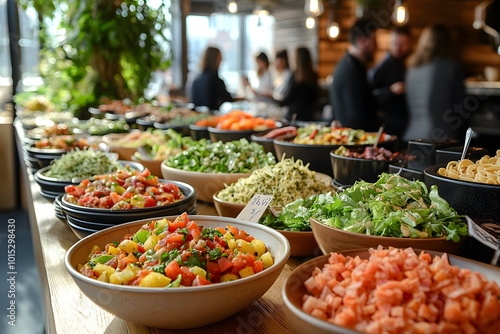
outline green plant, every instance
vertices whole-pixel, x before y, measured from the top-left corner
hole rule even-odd
[[[154,71],[168,68],[170,64],[170,39],[164,34],[170,26],[169,2],[159,1],[155,9],[144,0],[75,0],[71,1],[57,0],[18,0],[23,7],[30,5],[34,7],[42,17],[40,39],[43,46],[40,55],[40,72],[44,80],[44,84],[37,93],[47,96],[58,108],[79,111],[97,103],[103,98],[114,99],[130,98],[133,102],[142,97]]]

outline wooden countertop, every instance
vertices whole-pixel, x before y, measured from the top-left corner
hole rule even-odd
[[[27,188],[24,193],[28,207],[32,231],[34,251],[41,277],[42,295],[44,305],[46,333],[68,334],[101,333],[111,334],[136,333],[215,333],[220,334],[249,333],[277,333],[282,334],[291,333],[291,329],[287,327],[281,294],[282,286],[292,270],[304,260],[299,258],[290,258],[277,281],[265,295],[250,306],[227,319],[213,325],[189,330],[165,330],[151,328],[124,321],[103,310],[96,305],[81,292],[65,268],[64,263],[64,257],[66,252],[78,239],[66,224],[55,216],[52,202],[40,196],[39,187],[32,176],[24,167],[21,175]],[[210,204],[200,203],[198,207],[198,214],[217,215],[215,208]],[[18,151],[22,164],[22,129],[21,125],[16,125]]]

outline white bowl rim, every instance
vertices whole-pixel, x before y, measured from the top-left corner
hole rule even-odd
[[[214,290],[225,289],[225,287],[243,285],[250,281],[257,280],[266,273],[270,273],[283,266],[289,258],[291,250],[289,242],[287,238],[276,230],[260,224],[234,218],[206,215],[190,215],[189,218],[194,221],[199,220],[206,220],[224,223],[236,223],[249,227],[261,229],[276,238],[280,240],[284,248],[284,255],[270,267],[256,274],[228,282],[224,282],[201,286],[179,287],[170,289],[166,289],[147,287],[120,285],[115,285],[110,283],[102,282],[96,280],[85,276],[77,271],[70,263],[70,257],[75,250],[83,243],[104,233],[111,229],[120,229],[129,226],[137,225],[140,222],[155,220],[166,218],[173,218],[178,216],[167,216],[137,220],[107,228],[81,239],[71,246],[66,252],[64,258],[64,263],[67,270],[73,278],[98,287],[117,291],[121,291],[131,293],[140,293],[155,294],[168,292],[170,294],[179,294],[187,292],[200,292],[209,289]],[[275,256],[272,257],[276,260]]]

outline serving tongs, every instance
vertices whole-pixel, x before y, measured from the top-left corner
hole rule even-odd
[[[376,138],[374,143],[373,148],[376,149],[378,145],[381,138],[382,134],[384,130],[384,125],[381,125],[378,130]]]
[[[466,132],[465,140],[463,149],[462,153],[461,158],[460,160],[464,160],[466,156],[470,143],[473,137],[475,137],[476,133],[469,127]]]

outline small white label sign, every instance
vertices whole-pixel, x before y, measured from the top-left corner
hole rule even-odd
[[[271,195],[267,195],[255,194],[251,199],[236,218],[239,219],[253,222],[257,222],[264,213],[274,197]]]
[[[468,225],[469,235],[477,240],[483,244],[495,250],[500,247],[499,243],[499,240],[489,233],[467,216],[466,218],[467,220]]]

